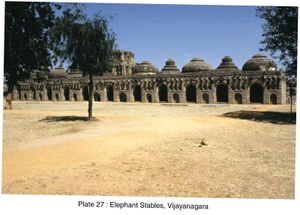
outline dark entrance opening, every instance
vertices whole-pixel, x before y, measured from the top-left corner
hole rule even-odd
[[[24,94],[24,100],[27,101],[27,94]]]
[[[107,100],[110,101],[114,101],[114,91],[112,86],[109,86],[107,89]]]
[[[150,102],[152,102],[152,98],[151,94],[147,94],[146,98],[147,96],[147,101]]]
[[[94,93],[94,100],[97,101],[101,101],[101,98],[99,93]]]
[[[242,95],[240,93],[236,93],[238,94],[235,94],[235,103],[238,104],[242,104]]]
[[[189,85],[186,89],[186,101],[189,102],[196,102],[196,88],[195,86],[191,84],[192,85]]]
[[[47,96],[49,101],[52,100],[52,90],[50,86],[47,90]]]
[[[270,97],[271,104],[277,104],[277,96],[275,94],[271,94]]]
[[[253,84],[250,88],[250,103],[263,103],[263,91],[264,91],[262,86],[259,84]]]
[[[173,98],[175,103],[179,103],[179,95],[176,93],[174,93]]]
[[[42,101],[43,101],[43,99],[42,94],[39,94],[39,100]]]
[[[141,89],[140,85],[136,85],[138,86],[135,86],[133,93],[134,93],[134,100],[137,101],[141,101]]]
[[[208,104],[209,102],[209,95],[206,93],[205,92],[202,96],[203,103],[204,103]]]
[[[225,84],[221,84],[217,86],[217,102],[226,102],[227,104],[228,100],[228,88]]]
[[[36,96],[36,92],[34,90],[33,95],[33,100],[37,100]]]
[[[88,87],[87,86],[83,88],[83,97],[84,101],[88,101],[89,100],[89,96]]]
[[[73,94],[73,100],[76,101],[77,101],[77,95],[75,94]]]
[[[159,101],[162,102],[168,102],[168,90],[166,85],[163,84],[159,86]]]
[[[57,94],[55,94],[55,97],[56,101],[59,101],[59,95]]]
[[[125,93],[121,93],[120,92],[119,97],[120,102],[127,102],[127,97]]]
[[[66,87],[64,89],[64,96],[66,101],[69,101],[70,100],[69,95],[69,89],[70,88]]]

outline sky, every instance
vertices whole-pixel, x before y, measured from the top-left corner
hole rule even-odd
[[[262,39],[262,28],[263,20],[256,16],[256,7],[250,6],[215,6],[193,5],[170,5],[136,4],[114,4],[90,3],[86,5],[85,12],[91,16],[99,10],[105,15],[114,17],[110,22],[110,26],[116,34],[116,41],[118,49],[131,51],[135,53],[135,62],[140,63],[146,59],[161,70],[167,59],[171,58],[175,61],[178,68],[180,69],[194,57],[198,57],[204,60],[216,69],[224,56],[228,55],[232,57],[235,64],[241,69],[243,64],[255,54],[260,52],[261,43],[259,43]],[[271,56],[267,53],[263,53],[269,56]]]

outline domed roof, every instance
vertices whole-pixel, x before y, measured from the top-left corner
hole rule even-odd
[[[212,67],[207,63],[203,60],[199,58],[193,58],[190,62],[183,66],[182,71],[183,73],[194,72],[199,72],[212,70]]]
[[[133,68],[133,74],[155,74],[159,72],[159,70],[149,62],[147,61],[143,61],[142,63],[138,64],[136,64]]]
[[[271,59],[267,58],[267,56],[260,54],[256,54],[249,60],[244,64],[242,70],[245,71],[259,71],[257,70],[264,71],[268,70],[271,71],[276,71],[277,67],[275,62]]]
[[[57,79],[68,78],[69,74],[63,69],[65,68],[60,67],[58,68],[56,68],[49,73],[48,76],[49,79]]]
[[[167,74],[176,74],[180,72],[178,68],[176,67],[175,62],[173,59],[168,59],[165,64],[164,68],[161,71],[162,73]]]
[[[222,61],[218,67],[217,66],[217,70],[228,71],[233,71],[238,70],[238,68],[233,62],[232,58],[229,56],[225,56],[222,60]]]

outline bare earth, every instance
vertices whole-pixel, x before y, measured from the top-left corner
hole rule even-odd
[[[6,194],[52,194],[85,195],[158,196],[201,197],[268,198],[294,198],[295,152],[295,124],[283,117],[276,121],[265,117],[259,118],[256,113],[263,114],[267,111],[278,112],[289,112],[289,105],[207,105],[191,104],[183,105],[128,103],[94,103],[94,111],[97,121],[87,122],[85,118],[87,110],[87,102],[13,102],[14,110],[4,110],[3,159],[3,176],[2,192]],[[239,111],[250,111],[250,117],[242,119]],[[227,117],[222,114],[231,113],[236,117]]]

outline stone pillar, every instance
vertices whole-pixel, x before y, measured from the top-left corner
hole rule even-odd
[[[279,89],[279,91],[277,97],[277,103],[280,104],[286,104],[286,99],[287,101],[286,96],[287,88],[286,83],[286,79],[284,78],[280,78]]]
[[[228,104],[235,104],[235,91],[229,88],[228,89]]]
[[[153,95],[153,99],[152,97],[153,101],[153,102],[157,102],[158,104],[159,100],[158,89],[156,85],[154,88]]]
[[[113,93],[114,98],[114,102],[120,102],[119,95],[119,90],[114,90]]]
[[[263,104],[270,104],[270,91],[264,88],[263,95]]]
[[[186,103],[187,102],[186,99],[186,89],[184,88],[180,91],[179,96],[179,103]]]
[[[167,92],[168,96],[167,101],[169,103],[173,103],[173,93],[169,88]]]
[[[202,103],[202,94],[200,89],[198,88],[196,88],[196,103]]]
[[[249,103],[250,100],[249,95],[248,91],[249,93],[249,90],[244,90],[241,92],[242,98],[242,104],[249,104],[250,102]]]
[[[147,97],[146,99],[147,92],[143,89],[141,89],[141,102],[147,102]]]
[[[212,89],[210,90],[208,94],[209,96],[209,103],[216,103],[217,102],[216,97],[216,89],[215,85],[212,85]]]

